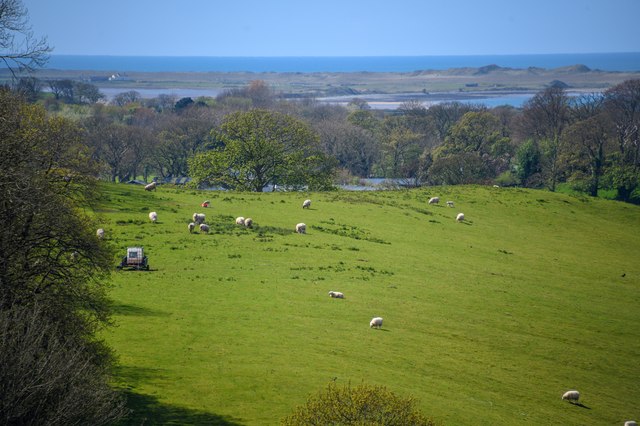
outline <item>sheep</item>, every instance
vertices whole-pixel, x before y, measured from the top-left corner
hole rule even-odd
[[[195,228],[196,224],[193,222],[192,222],[188,224],[188,229],[191,234]]]
[[[628,420],[630,421],[625,421],[624,426],[638,426],[637,422],[636,421]]]
[[[252,227],[253,222],[252,218],[246,218],[244,221],[244,226],[250,228]]]
[[[300,234],[306,234],[306,224],[302,223],[298,223],[295,227],[295,231]]]
[[[446,203],[448,207],[454,207],[454,202],[452,201],[447,201]]]
[[[157,183],[154,181],[149,184],[144,186],[145,191],[152,191],[157,189]]]
[[[379,317],[374,317],[370,322],[370,328],[381,328],[383,323],[383,318]]]
[[[153,223],[157,222],[157,212],[150,212],[149,214],[149,218]]]
[[[238,217],[235,219],[235,223],[238,225],[244,225],[245,223],[245,218],[243,217]]]
[[[429,199],[428,204],[438,204],[440,200],[439,197],[433,197]]]
[[[201,205],[201,207],[206,208],[208,208],[210,204],[210,201],[206,200],[208,201],[204,201]]]
[[[307,209],[310,208],[311,202],[311,201],[312,200],[308,199],[304,201],[302,207],[304,208],[302,209],[307,208]]]
[[[344,294],[341,292],[333,291],[329,291],[329,293],[328,293],[331,298],[337,298],[344,299]]]
[[[101,228],[99,228],[98,230],[97,228],[96,234],[98,239],[104,239],[105,234],[105,230]]]
[[[573,403],[575,401],[576,403],[579,399],[580,395],[579,391],[575,390],[569,390],[562,395],[562,400],[568,400],[568,401]]]
[[[456,221],[459,222],[461,222],[465,220],[465,216],[464,213],[458,213],[456,217]]]
[[[192,218],[194,223],[198,224],[203,224],[205,221],[205,214],[201,213],[194,213]]]
[[[208,233],[210,228],[209,229],[209,225],[202,223],[204,224],[200,224],[199,227],[200,231],[204,233]]]

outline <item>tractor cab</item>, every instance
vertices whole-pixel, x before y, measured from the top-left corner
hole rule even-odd
[[[127,255],[123,257],[121,263],[116,268],[121,269],[128,268],[138,270],[149,270],[148,258],[144,255],[144,251],[143,247],[128,247],[127,250]]]

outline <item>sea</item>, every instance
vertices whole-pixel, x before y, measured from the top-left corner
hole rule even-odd
[[[624,52],[620,53],[578,53],[556,54],[436,56],[379,56],[303,57],[221,57],[191,56],[111,56],[89,55],[51,55],[48,63],[45,68],[65,70],[86,70],[120,72],[242,72],[265,73],[358,72],[410,72],[424,70],[440,70],[453,68],[478,67],[495,64],[502,67],[517,68],[537,67],[550,69],[581,64],[594,70],[613,71],[640,71],[640,52]]]

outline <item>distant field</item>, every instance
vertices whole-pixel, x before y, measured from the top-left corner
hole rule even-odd
[[[362,193],[252,193],[206,192],[160,187],[156,193],[145,193],[140,186],[107,185],[100,212],[109,241],[123,254],[127,246],[144,245],[152,272],[114,272],[111,294],[115,304],[115,326],[103,335],[120,358],[118,383],[128,391],[134,415],[128,424],[227,424],[272,425],[329,382],[382,384],[400,395],[417,397],[419,408],[440,423],[450,425],[588,425],[621,424],[626,419],[640,419],[640,261],[640,207],[617,202],[530,190],[483,187],[433,187],[417,190]],[[205,212],[212,233],[189,234],[186,226],[194,212]],[[560,400],[563,391],[575,388],[582,392],[582,407]],[[254,218],[253,230],[234,225],[236,215]],[[373,315],[385,318],[382,331],[368,328]],[[307,236],[292,232],[297,222],[307,223]],[[345,300],[329,299],[329,290],[343,291]],[[426,204],[433,194],[442,197],[439,206]],[[147,214],[157,210],[159,223],[150,224]],[[465,212],[467,222],[454,222],[457,212]],[[305,197],[313,200],[310,210],[300,208]],[[213,202],[208,209],[198,207],[205,198]],[[445,200],[455,201],[455,208],[446,208]]]
[[[533,92],[543,89],[554,81],[560,81],[568,85],[571,90],[596,91],[605,89],[626,80],[640,78],[640,72],[604,72],[576,66],[553,69],[532,68],[518,69],[495,67],[465,68],[445,70],[428,70],[412,72],[323,72],[319,73],[231,72],[133,72],[123,73],[118,81],[106,81],[113,74],[102,71],[40,70],[35,74],[40,80],[63,79],[80,79],[89,81],[104,89],[197,89],[205,91],[243,87],[253,80],[264,80],[278,93],[293,96],[307,95],[324,96],[402,93],[429,93],[456,92],[460,97],[467,93],[475,93],[487,91],[499,91],[509,93],[526,91]],[[0,80],[11,80],[11,75],[6,71],[0,70]]]

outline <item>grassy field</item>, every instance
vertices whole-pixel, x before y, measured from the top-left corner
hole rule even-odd
[[[144,245],[152,272],[114,271],[112,292],[116,326],[104,334],[120,358],[119,383],[127,390],[134,413],[128,424],[226,424],[273,425],[329,382],[382,384],[399,395],[417,397],[419,409],[443,425],[502,425],[526,423],[540,425],[606,425],[640,418],[640,207],[616,202],[529,190],[486,187],[434,187],[411,191],[259,194],[195,191],[160,187],[156,193],[146,193],[139,186],[107,185],[100,213],[108,240],[124,253],[127,246]],[[194,212],[205,212],[212,232],[189,234],[186,226]],[[582,406],[560,401],[563,391],[580,389]],[[234,225],[236,215],[254,218],[253,230]],[[369,329],[369,320],[376,315],[385,318],[382,330]],[[307,223],[307,235],[292,232],[297,222]],[[328,298],[329,290],[345,292],[345,300]],[[158,211],[158,224],[149,223],[148,211]],[[310,210],[300,208],[305,197],[314,200]],[[428,198],[440,195],[441,205],[427,205]],[[465,212],[467,222],[455,223],[456,213]],[[205,198],[213,202],[208,209],[198,207]],[[447,208],[445,200],[453,200],[456,208]]]

